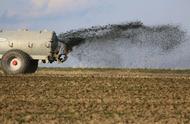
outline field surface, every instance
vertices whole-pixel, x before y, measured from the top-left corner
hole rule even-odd
[[[37,123],[44,124],[75,123],[78,124],[82,123],[97,124],[129,124],[135,123],[136,124],[176,124],[178,123],[183,124],[190,123],[190,70],[146,70],[148,69],[143,70],[135,69],[137,70],[123,69],[47,69],[39,69],[37,73],[29,75],[22,75],[12,76],[4,75],[0,70],[0,124],[16,124],[29,123],[33,124]]]

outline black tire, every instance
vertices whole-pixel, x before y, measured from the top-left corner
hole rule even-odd
[[[3,71],[5,72],[3,73],[10,74],[24,74],[28,72],[28,69],[30,66],[31,57],[27,54],[23,52],[20,50],[11,50],[9,51],[3,55],[1,62],[1,66]]]
[[[38,67],[38,60],[35,60],[31,59],[30,61],[30,65],[28,69],[28,73],[35,73]]]

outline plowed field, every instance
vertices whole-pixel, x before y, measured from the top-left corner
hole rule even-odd
[[[21,75],[11,76],[5,75],[0,71],[0,124],[38,123],[42,124],[75,123],[88,123],[97,124],[101,123],[105,124],[118,123],[123,124],[130,123],[150,124],[155,123],[159,124],[166,123],[170,124],[181,123],[190,123],[190,71],[186,70],[182,71],[160,70],[145,70],[111,69],[39,69],[37,73],[30,75]]]

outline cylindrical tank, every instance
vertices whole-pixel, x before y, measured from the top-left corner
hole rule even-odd
[[[58,40],[56,35],[55,32],[41,31],[35,31],[37,32],[25,30],[20,30],[22,31],[14,31],[0,32],[0,58],[1,58],[3,54],[10,50],[15,49],[21,50],[29,55],[34,59],[42,60],[47,59],[48,55],[52,54],[52,53],[56,52],[58,45]]]

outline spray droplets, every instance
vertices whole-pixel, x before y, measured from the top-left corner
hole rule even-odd
[[[141,22],[131,22],[133,23],[99,26],[97,26],[87,29],[73,30],[62,34],[58,37],[63,40],[67,43],[70,48],[73,48],[73,52],[70,55],[70,61],[66,62],[66,66],[77,67],[119,67],[123,68],[127,67],[138,68],[168,68],[170,64],[165,61],[169,61],[170,55],[175,51],[183,44],[185,43],[186,39],[186,33],[182,30],[181,30],[179,26],[170,25],[152,26],[153,27],[143,25]]]

